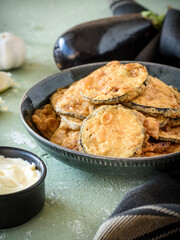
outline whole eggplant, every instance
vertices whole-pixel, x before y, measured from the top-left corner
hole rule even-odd
[[[56,42],[54,46],[54,58],[57,65],[59,69],[64,69],[70,67],[88,63],[104,61],[117,60],[133,60],[138,54],[157,33],[158,31],[153,25],[151,21],[145,18],[139,13],[135,14],[128,14],[120,16],[116,16],[92,21],[78,25],[70,29],[59,37]]]
[[[134,60],[137,61],[141,61],[152,62],[161,63],[161,57],[159,51],[159,46],[160,36],[161,32],[157,33],[155,37],[141,50]]]
[[[159,47],[161,56],[162,56],[162,62],[165,64],[171,65],[173,66],[180,67],[180,25],[179,27],[180,21],[180,10],[171,8],[172,9],[169,9],[166,15],[163,25],[161,34]]]
[[[121,15],[133,13],[139,13],[143,11],[147,11],[148,9],[143,6],[135,1],[133,0],[108,0],[110,9],[112,10],[114,16],[115,15]]]

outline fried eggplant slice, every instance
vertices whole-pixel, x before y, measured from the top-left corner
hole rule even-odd
[[[177,127],[168,128],[167,130],[160,130],[159,133],[159,140],[172,142],[179,143],[180,143],[180,128],[179,126]]]
[[[147,117],[144,122],[144,126],[146,130],[146,133],[155,138],[156,139],[160,138],[159,137],[159,131],[160,127],[159,129],[159,124],[157,120],[156,119],[151,117]]]
[[[148,134],[145,135],[145,139],[144,141],[142,150],[140,154],[135,156],[138,157],[150,157],[166,154],[166,152],[170,146],[171,144],[171,142],[159,141],[154,139]]]
[[[158,123],[159,124],[159,128],[163,128],[169,121],[169,118],[165,118],[164,116],[160,115],[154,116],[153,114],[153,116],[149,114],[145,113],[143,113],[134,109],[131,110],[134,111],[139,117],[142,121],[143,122],[144,122],[146,118],[151,118],[155,119]]]
[[[143,125],[145,129],[145,132],[150,136],[156,139],[160,138],[159,137],[159,130],[164,127],[167,123],[169,119],[170,118],[164,118],[164,117],[160,115],[156,116],[152,116],[148,114],[144,114],[136,110],[132,109],[132,110],[139,118],[142,122]]]
[[[125,106],[135,109],[144,113],[147,113],[151,115],[163,115],[164,117],[168,117],[175,118],[180,117],[180,106],[176,97],[173,90],[167,85],[158,79],[151,76],[148,76],[150,82],[147,86],[143,94],[140,96],[127,103],[125,103]]]
[[[149,114],[145,114],[143,115],[147,118],[153,118],[158,122],[159,126],[159,128],[163,128],[167,123],[168,125],[169,119],[170,118],[165,118],[164,116],[160,115],[154,116],[153,114],[153,116]]]
[[[93,108],[93,104],[92,104],[84,99],[82,95],[81,96],[80,91],[82,87],[82,82],[80,81],[78,81],[69,86],[69,88],[65,90],[63,94],[62,94],[61,90],[59,94],[60,95],[58,98],[58,91],[51,100],[53,102],[53,106],[55,110],[58,114],[61,114],[75,117],[80,119],[84,119],[85,118],[94,110]]]
[[[154,117],[156,118],[156,119],[159,123],[160,128],[162,128],[166,125],[168,124],[169,120],[169,118],[165,118],[165,117],[161,115],[158,115]]]
[[[75,130],[80,130],[80,129],[82,125],[83,121],[80,119],[68,116],[62,115],[61,116],[61,121],[60,128],[63,129],[68,129],[73,130],[77,131]]]
[[[178,89],[171,85],[170,87],[172,90],[176,98],[178,103],[180,104],[180,93]]]
[[[79,138],[79,142],[80,150],[85,153],[113,157],[132,157],[136,152],[141,151],[145,136],[143,124],[134,112],[129,109],[125,108],[121,105],[109,105],[100,107],[96,110],[84,120],[80,132]]]
[[[180,143],[171,143],[171,144],[167,150],[166,152],[167,154],[170,153],[180,152]]]
[[[132,110],[138,117],[141,121],[145,129],[145,133],[146,133],[153,137],[158,138],[159,134],[159,124],[157,120],[155,118],[147,116],[148,115],[145,115],[138,111],[134,110]]]
[[[62,129],[59,127],[54,133],[51,138],[50,141],[56,144],[69,149],[78,151],[79,149],[78,145],[79,131],[75,131],[66,129],[67,130]]]
[[[143,148],[141,155],[142,156],[153,156],[154,153],[154,156],[162,154],[165,154],[168,149],[169,148],[171,143],[169,142],[160,142],[156,143],[149,143],[149,145]]]
[[[116,104],[129,101],[143,93],[147,84],[147,79],[148,73],[146,68],[142,65],[138,63],[134,63],[122,64],[117,61],[112,61],[106,65],[96,70],[89,75],[83,79],[81,92],[84,97],[95,104]]]
[[[32,117],[32,120],[36,126],[36,127],[42,134],[45,138],[50,139],[53,134],[58,127],[59,127],[60,121],[55,112],[50,104],[48,104],[44,106],[43,105],[42,109],[37,109],[34,113]]]
[[[67,89],[68,88],[60,88],[56,91],[54,92],[56,93],[52,94],[52,96],[50,98],[50,102],[54,110],[55,108],[56,103],[60,100]]]
[[[171,128],[172,127],[180,126],[180,118],[176,118],[172,119],[174,118],[169,118],[168,124]]]

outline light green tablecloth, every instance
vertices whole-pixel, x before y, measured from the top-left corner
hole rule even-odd
[[[16,70],[10,71],[15,81],[15,86],[0,95],[5,102],[3,106],[8,106],[8,111],[4,112],[0,112],[0,145],[5,146],[12,146],[25,149],[33,152],[43,159],[47,166],[48,171],[46,181],[46,199],[44,209],[35,217],[25,224],[12,229],[0,230],[0,239],[15,240],[43,240],[50,239],[54,240],[59,239],[65,240],[70,239],[87,240],[92,239],[102,221],[107,218],[122,198],[125,192],[134,187],[147,181],[151,176],[141,177],[143,176],[131,177],[123,176],[117,177],[99,176],[92,173],[87,173],[67,166],[53,158],[43,151],[33,140],[26,131],[20,120],[19,113],[19,107],[20,101],[25,92],[32,86],[39,81],[48,76],[59,71],[54,62],[53,55],[53,46],[57,38],[66,30],[75,25],[83,22],[105,17],[112,16],[112,14],[108,7],[107,1],[103,0],[50,0],[0,0],[0,32],[10,31],[22,38],[25,41],[27,49],[27,56],[26,63],[20,68]],[[140,0],[145,6],[159,13],[165,13],[166,8],[169,4],[172,6],[180,9],[180,4],[179,0],[155,0],[147,1]]]

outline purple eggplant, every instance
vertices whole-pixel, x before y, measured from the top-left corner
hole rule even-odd
[[[158,31],[154,26],[150,20],[146,19],[139,13],[137,14],[128,14],[121,16],[116,16],[108,18],[93,21],[81,24],[74,27],[70,29],[59,37],[56,42],[54,46],[54,58],[57,65],[59,69],[63,69],[83,64],[95,62],[117,60],[133,60],[138,54],[150,41],[157,33]]]
[[[169,9],[167,13],[164,21],[162,30],[161,34],[160,43],[159,50],[160,48],[160,53],[162,57],[162,62],[166,64],[171,65],[178,67],[180,67],[180,25],[179,27],[180,21],[180,10],[174,9]]]
[[[160,58],[161,59],[159,52],[159,47],[160,35],[160,31],[142,50],[136,57],[134,60],[137,61],[154,62],[159,63],[161,62]]]
[[[143,6],[136,2],[132,0],[108,0],[110,9],[112,10],[114,16],[115,15],[119,15],[119,16],[121,15],[135,13],[139,13],[143,11],[147,11],[149,9],[147,9]]]

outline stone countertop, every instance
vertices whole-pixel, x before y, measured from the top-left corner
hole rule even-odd
[[[1,0],[0,15],[0,32],[10,31],[22,38],[25,42],[27,49],[27,55],[25,64],[20,68],[10,71],[15,82],[15,86],[0,94],[4,102],[3,106],[8,106],[8,111],[4,111],[0,112],[0,145],[22,148],[33,152],[43,159],[47,167],[48,172],[46,179],[46,198],[43,210],[38,215],[28,222],[20,226],[13,228],[4,230],[0,230],[0,239],[15,240],[44,240],[49,239],[56,240],[60,239],[65,240],[71,239],[86,240],[91,240],[102,222],[108,217],[128,190],[147,181],[153,176],[126,176],[114,177],[98,175],[81,171],[68,166],[56,160],[41,149],[28,134],[20,119],[19,112],[20,101],[25,92],[36,83],[46,77],[59,71],[55,64],[53,57],[53,47],[56,39],[65,31],[71,27],[80,23],[100,18],[112,16],[112,14],[108,7],[107,1],[103,0],[69,0],[65,1],[61,0],[30,0],[25,1],[23,0]],[[180,5],[179,0],[167,1],[169,0],[154,0],[148,1],[138,0],[147,7],[159,13],[165,13],[168,5],[180,9]]]

